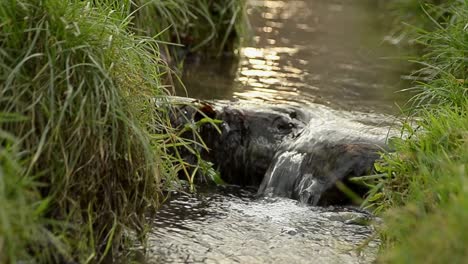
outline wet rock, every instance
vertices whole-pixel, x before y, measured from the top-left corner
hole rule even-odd
[[[362,187],[351,183],[348,178],[372,174],[374,161],[379,158],[378,151],[385,149],[385,138],[389,129],[363,124],[337,114],[320,118],[316,117],[310,119],[308,124],[297,137],[290,140],[285,140],[278,149],[272,162],[259,189],[259,194],[283,196],[297,199],[303,202],[318,205],[325,205],[348,204],[353,201],[336,186],[339,181],[358,195],[364,195],[367,190]]]
[[[305,126],[304,122],[291,117],[288,110],[279,111],[274,109],[260,110],[244,109],[233,106],[224,106],[218,112],[216,118],[224,122],[219,126],[222,132],[220,136],[214,129],[204,130],[203,136],[211,150],[205,154],[207,159],[214,162],[218,167],[224,180],[230,183],[245,186],[259,186],[279,146],[285,138],[293,137],[297,133]]]
[[[344,184],[358,195],[363,195],[367,190],[348,181],[350,177],[371,174],[375,160],[379,158],[378,152],[384,148],[388,129],[350,120],[348,116],[342,116],[338,113],[324,108],[310,112],[289,106],[266,106],[234,104],[218,102],[207,106],[206,103],[198,104],[198,108],[186,109],[181,107],[184,117],[174,117],[174,123],[181,125],[191,122],[195,122],[205,115],[223,121],[219,126],[221,134],[210,124],[204,126],[198,131],[210,150],[202,152],[204,158],[214,163],[226,182],[243,186],[257,186],[259,195],[288,197],[316,205],[350,204],[351,200],[336,186],[337,181]]]
[[[283,152],[279,151],[271,164],[259,189],[259,194],[266,195],[270,195],[283,196],[299,200],[305,203],[317,205],[327,205],[348,204],[353,201],[344,194],[335,184],[339,181],[359,195],[364,195],[366,190],[359,186],[351,184],[348,180],[351,177],[371,174],[374,162],[379,157],[377,153],[379,148],[373,145],[364,143],[357,144],[355,143],[317,142],[310,150],[298,149],[291,149]]]

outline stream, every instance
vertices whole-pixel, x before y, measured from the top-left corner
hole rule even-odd
[[[148,252],[148,263],[370,263],[378,248],[378,241],[371,241],[363,250],[358,250],[372,234],[372,229],[364,224],[372,215],[352,208],[325,208],[304,206],[293,200],[282,198],[268,198],[256,199],[253,190],[242,190],[237,187],[228,186],[209,190],[200,190],[196,196],[182,195],[166,204],[152,221],[154,227],[150,236]]]
[[[405,98],[396,92],[404,87],[401,78],[407,66],[394,58],[402,56],[402,51],[384,41],[386,29],[383,24],[384,17],[374,0],[251,0],[248,11],[254,36],[253,41],[240,50],[240,58],[227,58],[220,60],[193,59],[186,65],[183,79],[187,90],[178,92],[181,96],[186,92],[189,97],[210,100],[224,100],[254,103],[261,105],[285,105],[294,106],[312,114],[315,118],[308,128],[316,141],[328,136],[354,134],[356,139],[367,133],[369,126],[376,127],[380,141],[384,141],[392,120],[392,115],[399,112],[394,102],[403,102]],[[273,183],[282,180],[274,178],[296,174],[289,165],[280,174],[275,166],[269,172],[267,181],[262,188],[271,192],[257,192],[257,188],[242,188],[231,185],[200,189],[196,194],[177,193],[149,220],[152,224],[146,252],[138,261],[146,263],[373,263],[379,243],[369,222],[375,220],[371,214],[352,206],[344,207],[333,206],[319,207],[310,205],[310,192],[304,203],[289,198],[276,188]],[[298,149],[288,150],[274,158],[279,162],[285,160],[284,155]],[[294,155],[288,154],[289,164],[294,164]],[[350,123],[335,121],[353,119]]]

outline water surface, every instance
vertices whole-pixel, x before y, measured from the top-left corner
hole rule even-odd
[[[274,198],[254,199],[254,193],[248,190],[242,190],[235,187],[225,187],[215,190],[202,190],[196,195],[178,195],[172,200],[165,204],[155,217],[151,219],[153,226],[150,236],[147,263],[371,263],[379,245],[376,241],[372,241],[360,251],[359,249],[373,233],[372,227],[361,224],[372,217],[368,214],[355,209],[329,207],[325,208],[302,206],[296,201],[284,198]]]
[[[336,109],[392,113],[396,113],[398,109],[393,102],[402,102],[403,96],[395,92],[403,88],[400,76],[406,72],[406,65],[396,58],[402,56],[402,50],[383,41],[388,28],[384,24],[390,20],[382,17],[383,10],[379,9],[374,0],[290,0],[286,1],[274,0],[252,0],[248,11],[255,40],[240,50],[241,59],[198,60],[186,66],[184,80],[190,97],[206,99],[233,99],[266,102],[277,102],[304,105],[316,103],[330,106]]]

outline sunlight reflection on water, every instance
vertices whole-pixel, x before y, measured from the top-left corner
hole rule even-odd
[[[327,0],[304,1],[300,0],[289,1],[257,0],[250,1],[251,7],[248,11],[254,35],[253,42],[240,50],[241,60],[204,61],[186,66],[186,73],[184,78],[190,97],[205,99],[231,99],[304,105],[317,103],[330,106],[337,109],[392,113],[397,112],[393,102],[404,98],[396,92],[403,86],[400,75],[407,70],[400,60],[382,58],[403,56],[403,51],[385,42],[384,29],[377,16],[379,12],[370,0],[347,1]]]

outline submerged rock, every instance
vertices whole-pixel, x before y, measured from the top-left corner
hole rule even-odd
[[[184,111],[185,118],[174,118],[174,124],[182,124],[188,120],[200,120],[200,112],[223,121],[219,126],[221,134],[211,125],[204,125],[199,132],[210,151],[203,151],[203,157],[214,163],[226,182],[243,186],[257,186],[259,195],[290,197],[306,203],[317,205],[346,204],[351,201],[336,185],[337,181],[344,184],[359,195],[363,195],[366,190],[359,186],[352,184],[347,180],[351,177],[372,174],[374,161],[379,158],[378,152],[385,147],[385,141],[389,128],[366,124],[362,121],[374,122],[375,118],[369,120],[368,116],[339,112],[320,106],[306,110],[288,106],[247,105],[218,102],[210,104],[208,112],[206,103],[199,104],[199,110]]]

